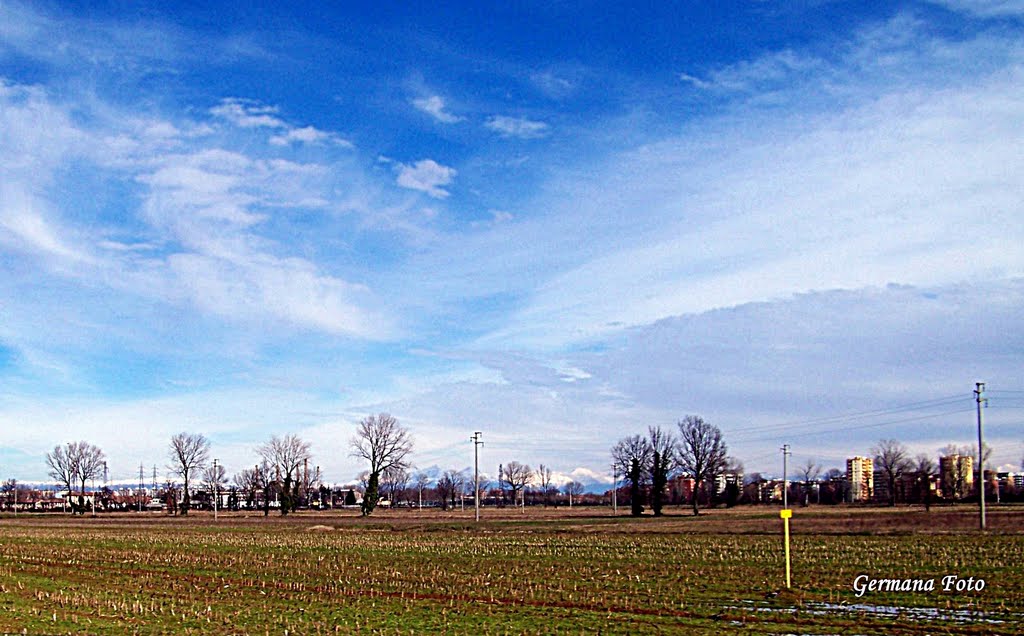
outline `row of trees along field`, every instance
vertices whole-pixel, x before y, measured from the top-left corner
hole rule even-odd
[[[666,485],[673,474],[679,472],[692,478],[694,484],[690,495],[693,514],[699,515],[699,494],[715,476],[730,469],[742,472],[738,461],[730,457],[720,429],[696,415],[688,415],[678,422],[678,436],[657,426],[649,427],[647,436],[636,435],[624,438],[615,444],[611,450],[614,468],[623,476],[630,489],[631,514],[638,517],[643,511],[643,491],[648,491],[652,510],[655,516],[662,516],[665,502]]]
[[[310,444],[293,433],[280,437],[275,435],[255,449],[259,461],[250,469],[243,469],[233,477],[234,489],[244,494],[250,507],[258,498],[262,500],[264,514],[269,514],[271,498],[276,499],[281,514],[285,515],[308,503],[310,487],[307,462],[312,458]],[[361,421],[350,443],[353,455],[369,462],[362,505],[363,515],[369,515],[380,501],[380,484],[382,476],[394,476],[408,467],[407,459],[413,448],[411,435],[393,416],[383,413],[370,416]],[[181,480],[181,496],[169,482],[165,488],[168,510],[187,516],[191,505],[193,485],[198,477],[207,491],[224,492],[228,485],[224,466],[211,461],[211,442],[199,433],[182,432],[170,438],[167,469]],[[68,492],[73,513],[82,514],[86,513],[86,483],[101,477],[106,466],[105,455],[101,448],[84,441],[78,441],[56,446],[46,457],[50,476]],[[314,475],[313,483],[319,484],[319,475]]]
[[[331,506],[337,494],[323,486],[317,467],[311,479],[307,465],[311,458],[310,444],[293,434],[274,436],[256,448],[257,463],[236,473],[229,484],[224,466],[211,461],[211,442],[201,434],[182,432],[170,438],[167,469],[179,479],[165,483],[163,498],[169,512],[187,516],[191,506],[195,480],[200,479],[203,498],[215,492],[228,494],[229,507],[238,508],[243,497],[247,508],[261,507],[269,515],[272,500],[283,516],[308,505]],[[673,502],[687,496],[694,515],[699,514],[699,503],[716,501],[715,477],[722,475],[743,476],[743,463],[729,456],[721,430],[695,414],[678,421],[676,431],[649,426],[646,436],[636,435],[623,438],[611,448],[614,471],[623,478],[625,489],[618,493],[629,502],[632,515],[641,515],[647,502],[655,516],[661,516],[670,494]],[[476,484],[464,471],[447,470],[434,479],[421,472],[411,476],[409,458],[413,448],[412,436],[393,416],[383,413],[363,418],[350,442],[351,454],[367,462],[368,468],[359,478],[363,496],[360,504],[363,515],[370,515],[381,500],[423,506],[424,494],[444,510],[464,501],[466,496],[475,497]],[[952,462],[941,475],[936,475],[937,463],[925,453],[912,458],[905,445],[893,439],[882,439],[871,449],[875,478],[875,500],[895,505],[898,501],[931,504],[936,481],[939,477],[946,502],[968,498],[973,479],[965,462]],[[560,489],[553,484],[553,471],[542,464],[537,470],[515,460],[499,466],[496,484],[485,478],[478,485],[483,503],[525,506],[528,492],[533,503],[556,504],[563,494],[570,504],[586,499],[583,484],[572,480]],[[100,477],[107,467],[103,450],[80,440],[57,446],[46,457],[51,477],[66,490],[73,513],[86,513],[86,484]],[[817,504],[846,502],[850,487],[843,472],[833,467],[822,476],[822,467],[811,459],[795,468],[789,494],[791,500],[808,506],[813,491]],[[773,483],[754,472],[742,482],[726,483],[725,502],[762,502],[762,486]],[[940,450],[941,456],[977,457],[976,448],[949,445]],[[674,477],[688,481],[688,489],[666,487]],[[341,496],[349,506],[356,503],[353,489]],[[3,485],[5,492],[19,488],[13,480]],[[985,458],[992,452],[986,444]]]

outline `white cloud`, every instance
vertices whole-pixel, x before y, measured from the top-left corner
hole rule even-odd
[[[261,158],[218,146],[210,139],[189,137],[186,132],[192,125],[126,115],[107,103],[93,102],[86,125],[72,123],[68,106],[55,103],[42,89],[0,83],[0,177],[0,243],[31,252],[55,276],[46,285],[86,284],[138,298],[149,298],[179,306],[190,304],[213,316],[259,329],[261,317],[288,328],[311,329],[351,337],[375,339],[394,335],[393,323],[360,306],[374,301],[366,287],[348,282],[308,259],[286,254],[290,248],[266,240],[260,229],[274,211],[327,207],[334,198],[335,173],[324,165]],[[81,160],[78,171],[140,187],[136,195],[125,202],[132,221],[124,227],[109,227],[102,217],[65,212],[78,201],[47,198],[54,176],[70,160]],[[226,100],[216,115],[253,129],[269,126],[303,140],[331,138],[312,128],[294,130],[270,115],[275,111],[246,100]],[[93,256],[86,245],[100,248]]]
[[[277,319],[291,324],[318,329],[330,333],[360,337],[378,337],[391,335],[387,320],[360,309],[356,297],[366,295],[366,289],[319,272],[313,264],[298,258],[282,259],[259,253],[229,255],[222,253],[221,257],[204,254],[178,254],[168,257],[168,264],[193,301],[206,310],[236,322],[246,323]]]
[[[210,109],[210,113],[219,117],[239,127],[246,128],[258,128],[262,127],[277,128],[286,128],[287,124],[276,116],[279,110],[275,107],[263,105],[253,100],[234,98],[224,98],[218,106]]]
[[[546,135],[549,129],[549,125],[543,122],[520,118],[496,115],[489,118],[485,124],[487,128],[500,134],[505,137],[516,137],[524,139],[530,139],[542,137]]]
[[[711,88],[712,84],[699,78],[689,74],[682,72],[678,74],[680,80],[691,84],[697,88],[704,89]]]
[[[434,95],[427,97],[417,98],[412,101],[413,106],[419,110],[430,115],[435,119],[440,122],[448,124],[455,123],[462,120],[462,118],[454,115],[447,111],[444,100],[439,96]]]
[[[46,255],[69,261],[88,261],[88,256],[77,249],[69,246],[60,235],[60,231],[44,218],[40,210],[44,205],[29,195],[6,184],[0,186],[0,242],[6,242],[21,248],[41,252]]]
[[[272,136],[268,141],[273,145],[282,146],[286,146],[295,142],[312,144],[319,143],[330,143],[349,148],[353,147],[352,143],[340,137],[333,133],[319,130],[311,126],[299,128],[291,128],[284,134]]]
[[[952,10],[976,14],[983,17],[1018,16],[1024,14],[1024,1],[1020,0],[931,0],[936,4],[942,5]]]
[[[402,187],[423,192],[435,198],[446,198],[451,194],[440,186],[447,186],[458,173],[455,169],[440,164],[430,159],[423,159],[411,165],[399,164],[399,172],[397,178],[397,184]]]
[[[530,78],[533,83],[543,94],[552,99],[564,99],[573,94],[576,90],[576,85],[571,81],[560,76],[553,72],[539,72],[531,75]]]
[[[283,147],[294,143],[315,144],[330,144],[352,149],[353,144],[335,133],[318,129],[313,126],[295,127],[278,117],[279,108],[262,104],[258,101],[238,98],[225,98],[215,107],[210,109],[210,113],[240,128],[268,128],[282,131],[272,136],[268,140],[271,145]]]
[[[533,289],[527,303],[504,328],[481,340],[483,347],[511,340],[529,346],[556,346],[603,337],[626,326],[650,323],[662,317],[781,297],[808,289],[855,288],[892,282],[929,285],[1024,274],[1024,229],[1019,202],[1024,199],[1024,184],[1013,168],[1024,134],[1018,123],[1024,115],[1024,77],[1017,66],[969,81],[958,81],[957,90],[927,85],[893,89],[883,98],[850,92],[852,104],[840,110],[790,115],[752,107],[719,120],[705,120],[684,137],[648,144],[584,170],[576,166],[548,188],[549,203],[534,203],[560,212],[514,228],[518,237],[494,236],[494,241],[544,241],[546,252],[562,254],[575,248],[556,239],[566,235],[579,242],[579,228],[586,228],[589,255],[566,266]],[[942,60],[955,51],[940,51]]]

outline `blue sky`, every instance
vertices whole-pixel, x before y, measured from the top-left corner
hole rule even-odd
[[[778,472],[780,444],[830,468],[887,436],[902,440],[916,453],[973,440],[973,382],[989,382],[988,430],[997,465],[1018,468],[1024,451],[1024,340],[1020,328],[1024,307],[1024,171],[1024,2],[792,2],[462,5],[366,10],[326,6],[113,4],[0,3],[0,474],[44,479],[43,454],[57,443],[84,438],[106,449],[113,477],[129,479],[140,462],[164,470],[168,439],[181,430],[206,433],[229,473],[253,462],[255,446],[277,432],[307,437],[329,481],[348,481],[363,468],[347,452],[356,421],[370,413],[389,410],[415,433],[417,465],[461,468],[472,464],[471,431],[483,430],[485,469],[510,460],[549,465],[560,475],[599,483],[615,440],[698,412],[720,428],[748,471]]]

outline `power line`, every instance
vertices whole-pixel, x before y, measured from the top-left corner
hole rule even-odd
[[[832,422],[862,419],[870,417],[933,407],[944,406],[958,402],[969,400],[968,396],[958,395],[944,397],[909,403],[891,407],[818,418],[745,428],[743,432],[756,432],[774,430],[782,430]]]
[[[808,437],[837,432],[853,430],[859,430],[915,421],[964,413],[973,412],[974,408],[967,408],[913,417],[861,425],[855,426],[844,426],[840,428],[821,429],[816,431],[798,433],[788,435],[788,437]],[[767,441],[775,440],[777,436],[772,436],[763,437],[740,439],[741,442]]]

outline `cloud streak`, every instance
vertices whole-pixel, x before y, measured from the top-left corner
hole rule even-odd
[[[496,115],[489,118],[484,125],[488,128],[504,137],[514,137],[524,139],[535,139],[548,135],[549,125],[543,122],[522,118],[500,115]]]
[[[462,118],[452,114],[446,110],[446,105],[444,99],[437,95],[430,95],[432,96],[417,98],[411,101],[416,109],[429,115],[439,122],[447,124],[458,123]]]

